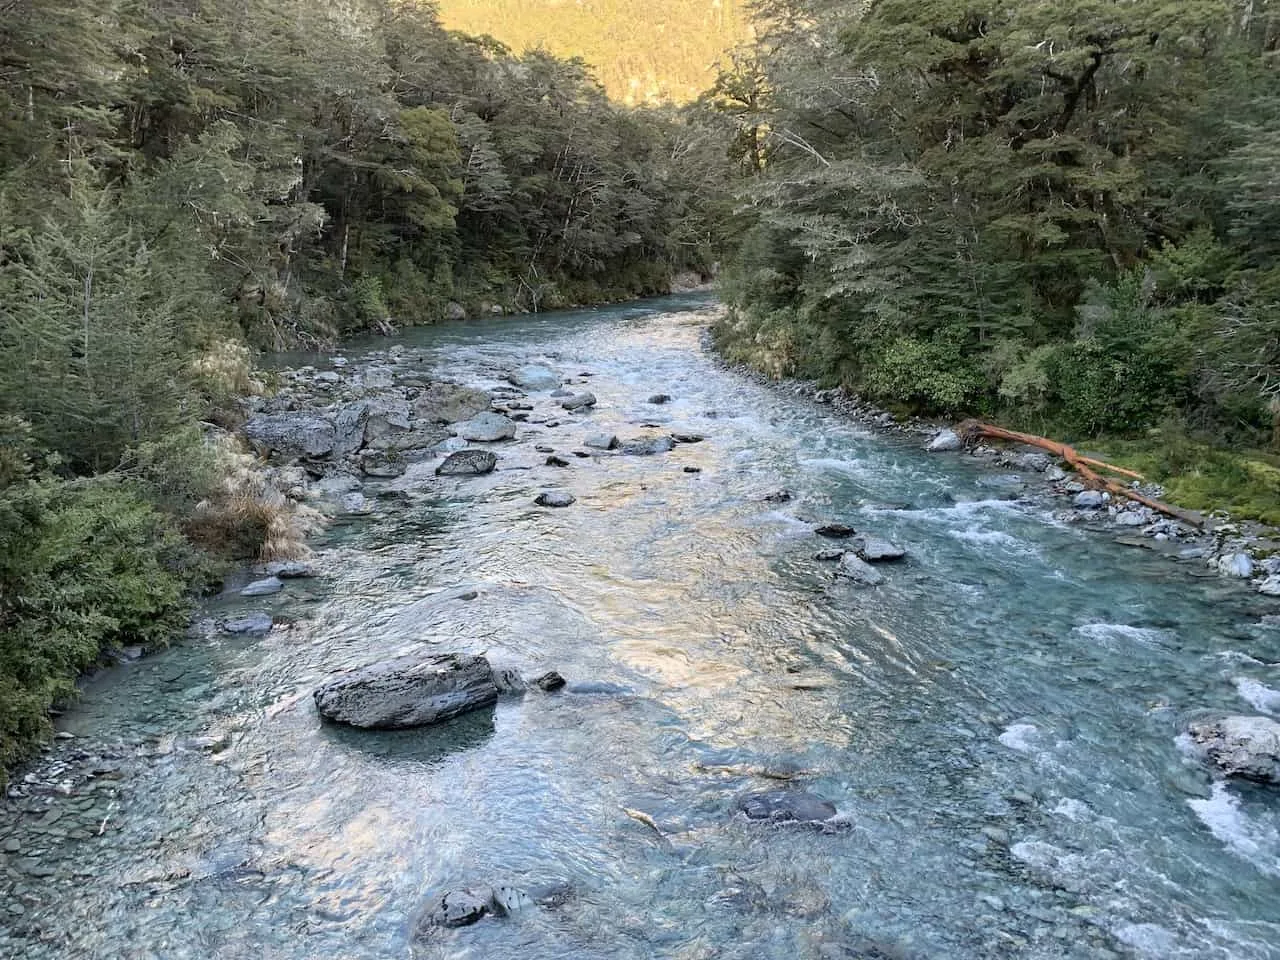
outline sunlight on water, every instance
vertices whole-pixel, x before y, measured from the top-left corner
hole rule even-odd
[[[1280,629],[1262,624],[1246,589],[1187,577],[1167,562],[1094,538],[997,488],[965,457],[924,455],[914,441],[880,439],[832,414],[721,369],[703,346],[697,299],[407,332],[400,364],[480,386],[496,385],[510,366],[538,361],[572,378],[587,370],[599,406],[553,427],[527,422],[489,477],[436,479],[429,464],[388,482],[372,514],[336,525],[315,544],[324,576],[263,601],[216,600],[208,615],[267,608],[279,625],[262,639],[217,634],[121,669],[92,686],[64,726],[79,737],[70,748],[115,759],[96,790],[53,799],[66,818],[16,813],[0,832],[6,894],[27,905],[0,942],[14,957],[263,958],[929,958],[1280,957],[1280,798],[1266,790],[1214,783],[1175,742],[1188,720],[1209,710],[1278,710]],[[566,692],[527,695],[433,729],[378,735],[320,725],[309,692],[332,672],[419,649],[478,652],[530,676],[555,668],[571,682]],[[431,895],[479,883],[559,891],[545,906],[410,940],[415,919]],[[910,554],[871,589],[836,580],[812,526],[834,521],[896,541]],[[834,803],[841,821],[828,830],[753,824],[733,812],[743,792],[799,785]],[[629,439],[667,430],[695,431],[708,439],[656,456],[595,456],[548,468],[535,443],[567,453],[601,430]],[[578,497],[570,509],[540,510],[532,497],[553,485]],[[381,339],[347,349],[351,369],[391,344]],[[781,487],[795,495],[783,505],[762,498]],[[661,409],[644,401],[656,391],[673,396]]]

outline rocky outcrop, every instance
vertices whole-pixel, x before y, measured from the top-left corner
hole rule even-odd
[[[457,435],[465,440],[473,442],[494,442],[514,438],[516,431],[516,423],[509,418],[496,413],[486,412],[456,425],[454,429]]]
[[[495,703],[500,692],[489,662],[482,656],[412,654],[336,677],[318,688],[313,695],[318,712],[327,721],[367,729],[401,729],[428,725]]]
[[[837,808],[828,801],[814,794],[799,790],[773,790],[748,794],[738,798],[737,807],[748,819],[773,822],[825,822],[836,816]]]
[[[1210,763],[1225,774],[1267,783],[1280,784],[1280,723],[1269,718],[1257,716],[1229,716],[1223,718],[1191,724],[1188,732],[1192,741]]]
[[[487,474],[495,470],[497,458],[492,452],[484,450],[464,449],[449,455],[434,471],[437,476],[471,476]]]

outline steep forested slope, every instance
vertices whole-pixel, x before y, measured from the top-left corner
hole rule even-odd
[[[716,64],[732,48],[748,39],[752,23],[745,0],[491,0],[440,0],[440,14],[445,26],[475,34],[490,34],[517,51],[542,48],[561,56],[585,59],[613,97],[627,103],[692,100],[712,84]]]

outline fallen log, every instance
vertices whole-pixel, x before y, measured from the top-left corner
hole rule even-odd
[[[1141,474],[1103,461],[1081,455],[1070,445],[1044,437],[1010,430],[975,420],[966,420],[955,427],[955,432],[967,443],[982,438],[1000,439],[1031,445],[1047,451],[1062,460],[1078,474],[1086,485],[1138,503],[1199,529],[1204,527],[1204,519],[1197,514],[1148,497],[1116,480],[1098,475],[1098,470],[1109,472],[1139,480],[1145,479]]]

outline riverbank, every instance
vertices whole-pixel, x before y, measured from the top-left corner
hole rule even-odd
[[[1194,462],[1183,460],[1184,472],[1176,474],[1169,485],[1133,480],[1134,491],[1201,514],[1204,526],[1198,527],[1161,514],[1145,506],[1090,490],[1061,463],[1036,447],[1014,443],[984,442],[968,445],[952,432],[953,423],[925,417],[902,417],[838,388],[823,388],[816,382],[773,376],[746,362],[732,362],[715,346],[727,366],[742,375],[832,409],[856,423],[885,436],[913,438],[939,456],[961,456],[975,459],[1005,480],[1008,494],[1024,494],[1053,507],[1059,518],[1113,537],[1118,544],[1147,549],[1178,563],[1195,575],[1219,575],[1248,582],[1265,597],[1280,597],[1280,527],[1263,520],[1280,507],[1280,501],[1258,503],[1247,518],[1234,518],[1230,511],[1204,497],[1222,492],[1223,477],[1244,471],[1263,472],[1246,493],[1246,497],[1267,497],[1274,485],[1280,491],[1280,471],[1271,477],[1269,464],[1261,461],[1252,469],[1248,460],[1184,443],[1205,458],[1218,457],[1213,471],[1198,471]],[[1081,449],[1139,472],[1168,462],[1168,451],[1157,457],[1149,443],[1099,441],[1080,444]],[[709,334],[708,343],[714,346],[716,338]],[[1189,499],[1178,494],[1193,491]]]

